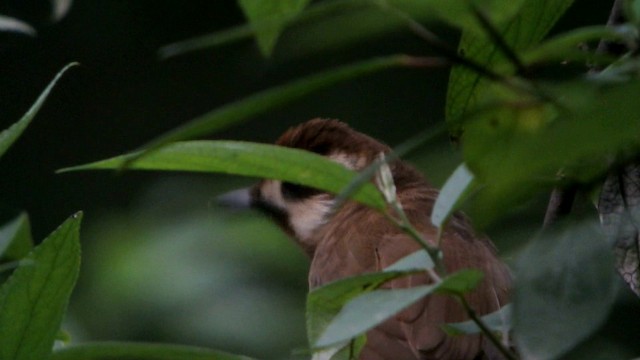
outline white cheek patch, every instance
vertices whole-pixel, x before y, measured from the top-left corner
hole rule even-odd
[[[333,161],[343,165],[349,169],[354,170],[360,170],[366,166],[366,158],[352,154],[351,155],[341,152],[334,152],[329,155],[328,158]]]
[[[334,201],[329,195],[321,195],[299,202],[289,203],[288,210],[290,220],[290,224],[297,238],[304,242],[311,237],[318,228],[326,223],[328,216],[332,209]]]
[[[277,180],[270,180],[264,182],[260,190],[262,198],[271,205],[276,207],[282,210],[286,210],[286,205],[281,192],[281,181]]]

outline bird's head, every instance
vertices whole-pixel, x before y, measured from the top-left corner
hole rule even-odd
[[[313,236],[321,227],[331,220],[335,196],[323,191],[308,187],[283,181],[266,179],[255,185],[251,191],[251,202],[253,206],[271,215],[282,228],[290,235],[294,237],[307,252],[312,253],[316,245],[317,238]],[[313,119],[288,130],[276,141],[277,145],[309,151],[326,157],[354,171],[359,171],[372,163],[382,153],[388,153],[391,149],[386,145],[368,136],[354,130],[347,125],[337,120]],[[393,165],[394,175],[397,171],[399,165]]]

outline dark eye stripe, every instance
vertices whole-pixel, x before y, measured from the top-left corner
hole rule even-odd
[[[317,189],[302,185],[295,184],[287,182],[283,182],[281,187],[281,191],[282,195],[285,200],[293,201],[297,201],[306,199],[311,197],[315,195],[323,193],[323,192]]]

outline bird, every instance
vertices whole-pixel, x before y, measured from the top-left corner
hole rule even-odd
[[[321,190],[289,182],[272,179],[263,179],[250,189],[250,204],[270,216],[301,248],[311,260],[308,277],[310,290],[343,278],[382,270],[405,256],[421,249],[420,245],[378,211],[354,201],[348,201],[334,210],[336,196]],[[469,320],[467,314],[459,303],[450,296],[430,294],[366,333],[367,341],[359,356],[359,360],[445,360],[502,359],[502,354],[480,334],[451,336],[442,329],[442,324]],[[484,272],[484,278],[474,291],[466,295],[467,300],[478,315],[495,312],[508,303],[512,279],[510,270],[499,258],[496,248],[486,236],[477,233],[466,216],[456,211],[442,233],[440,246],[446,271],[451,273],[462,269],[473,268]],[[354,171],[361,171],[377,159],[381,153],[388,154],[392,149],[385,144],[353,129],[345,123],[335,119],[316,118],[286,130],[275,143],[280,146],[305,150],[321,155]],[[439,191],[428,183],[420,171],[405,161],[398,160],[389,164],[396,188],[397,197],[408,219],[428,243],[436,245],[438,229],[431,223],[430,217]],[[388,289],[399,289],[433,283],[424,272],[391,281],[381,287]]]

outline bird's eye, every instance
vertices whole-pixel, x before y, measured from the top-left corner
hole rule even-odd
[[[287,182],[283,182],[281,187],[281,191],[282,195],[285,200],[293,201],[297,201],[306,199],[323,192],[319,190],[311,187]]]

